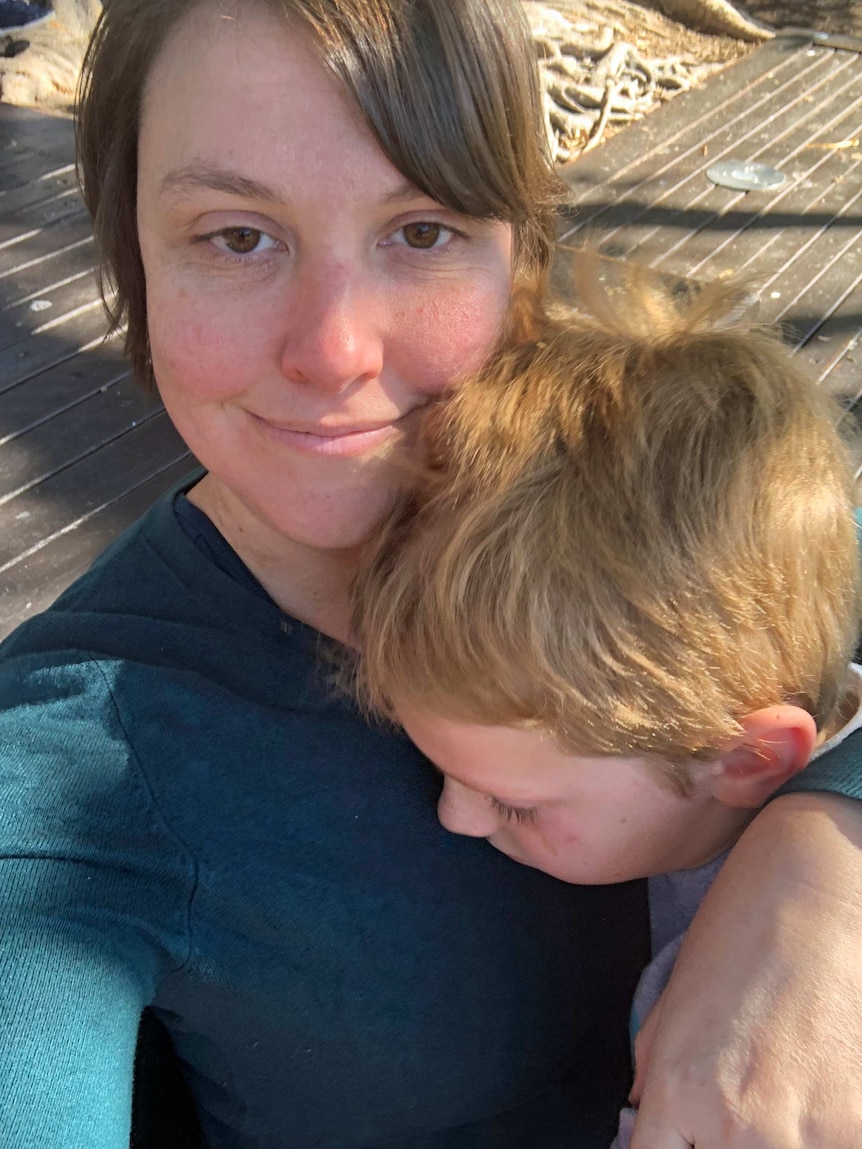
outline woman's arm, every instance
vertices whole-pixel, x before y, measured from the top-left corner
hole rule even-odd
[[[694,920],[662,1003],[648,1049],[639,1049],[643,1090],[632,1149],[679,1149],[690,1144],[700,1149],[859,1149],[862,1136],[862,802],[811,792],[780,797],[763,810],[736,845]]]
[[[185,961],[191,873],[174,840],[163,830],[117,718],[117,711],[99,667],[82,657],[80,665],[40,666],[31,661],[0,666],[0,1145],[5,1149],[128,1149],[135,1043],[142,1007],[152,999],[159,981]]]
[[[86,929],[53,929],[50,924],[6,919],[2,918],[3,942],[0,952],[0,1144],[9,1149],[128,1149],[131,1108],[133,1058],[139,1017],[145,999],[139,979],[131,977],[111,953],[96,945]]]

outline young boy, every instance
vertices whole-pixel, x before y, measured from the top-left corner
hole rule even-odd
[[[805,378],[773,336],[727,319],[738,296],[731,287],[708,288],[684,311],[636,286],[621,309],[588,277],[580,286],[590,314],[531,320],[531,330],[425,419],[427,469],[371,548],[355,588],[355,632],[360,650],[356,689],[371,711],[396,718],[444,776],[438,817],[452,832],[481,836],[515,860],[576,883],[607,883],[649,875],[654,961],[642,979],[632,1016],[636,1029],[663,989],[684,931],[725,855],[760,806],[818,752],[860,725],[860,679],[848,665],[858,632],[860,593],[851,468],[831,401]],[[616,1145],[627,1145],[633,1121],[627,1112]]]

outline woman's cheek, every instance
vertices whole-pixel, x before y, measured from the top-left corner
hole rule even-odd
[[[233,314],[214,311],[207,313],[177,298],[173,306],[168,302],[161,306],[151,306],[149,316],[150,343],[155,376],[160,389],[184,394],[187,400],[218,403],[245,390],[245,376],[250,366],[248,348],[255,343],[246,324]]]
[[[468,288],[452,289],[412,307],[403,307],[395,317],[394,329],[403,354],[413,361],[413,384],[424,393],[436,394],[466,373],[478,370],[497,346],[503,330],[509,295],[509,284],[490,284],[482,291]]]

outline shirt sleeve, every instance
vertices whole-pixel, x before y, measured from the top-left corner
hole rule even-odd
[[[193,880],[193,864],[164,823],[117,718],[103,669],[93,661],[46,667],[22,659],[0,666],[0,1145],[10,1149],[128,1149],[133,1059],[140,1013],[164,975],[182,966],[188,953],[188,909]]]
[[[827,792],[850,798],[862,799],[862,729],[851,734],[843,741],[815,759],[776,793],[773,797],[789,793],[811,791]]]

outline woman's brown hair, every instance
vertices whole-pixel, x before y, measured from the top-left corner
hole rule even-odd
[[[444,206],[469,216],[509,221],[514,229],[516,275],[540,274],[548,265],[555,236],[555,210],[562,188],[547,153],[535,52],[521,4],[512,0],[224,0],[226,10],[263,3],[294,26],[310,34],[323,60],[356,104],[387,158],[412,184]],[[137,233],[136,206],[138,132],[145,88],[156,57],[177,23],[197,5],[221,0],[106,0],[85,61],[81,82],[77,131],[79,176],[98,244],[102,292],[114,330],[127,324],[126,350],[138,378],[152,383],[147,337],[145,281]]]

